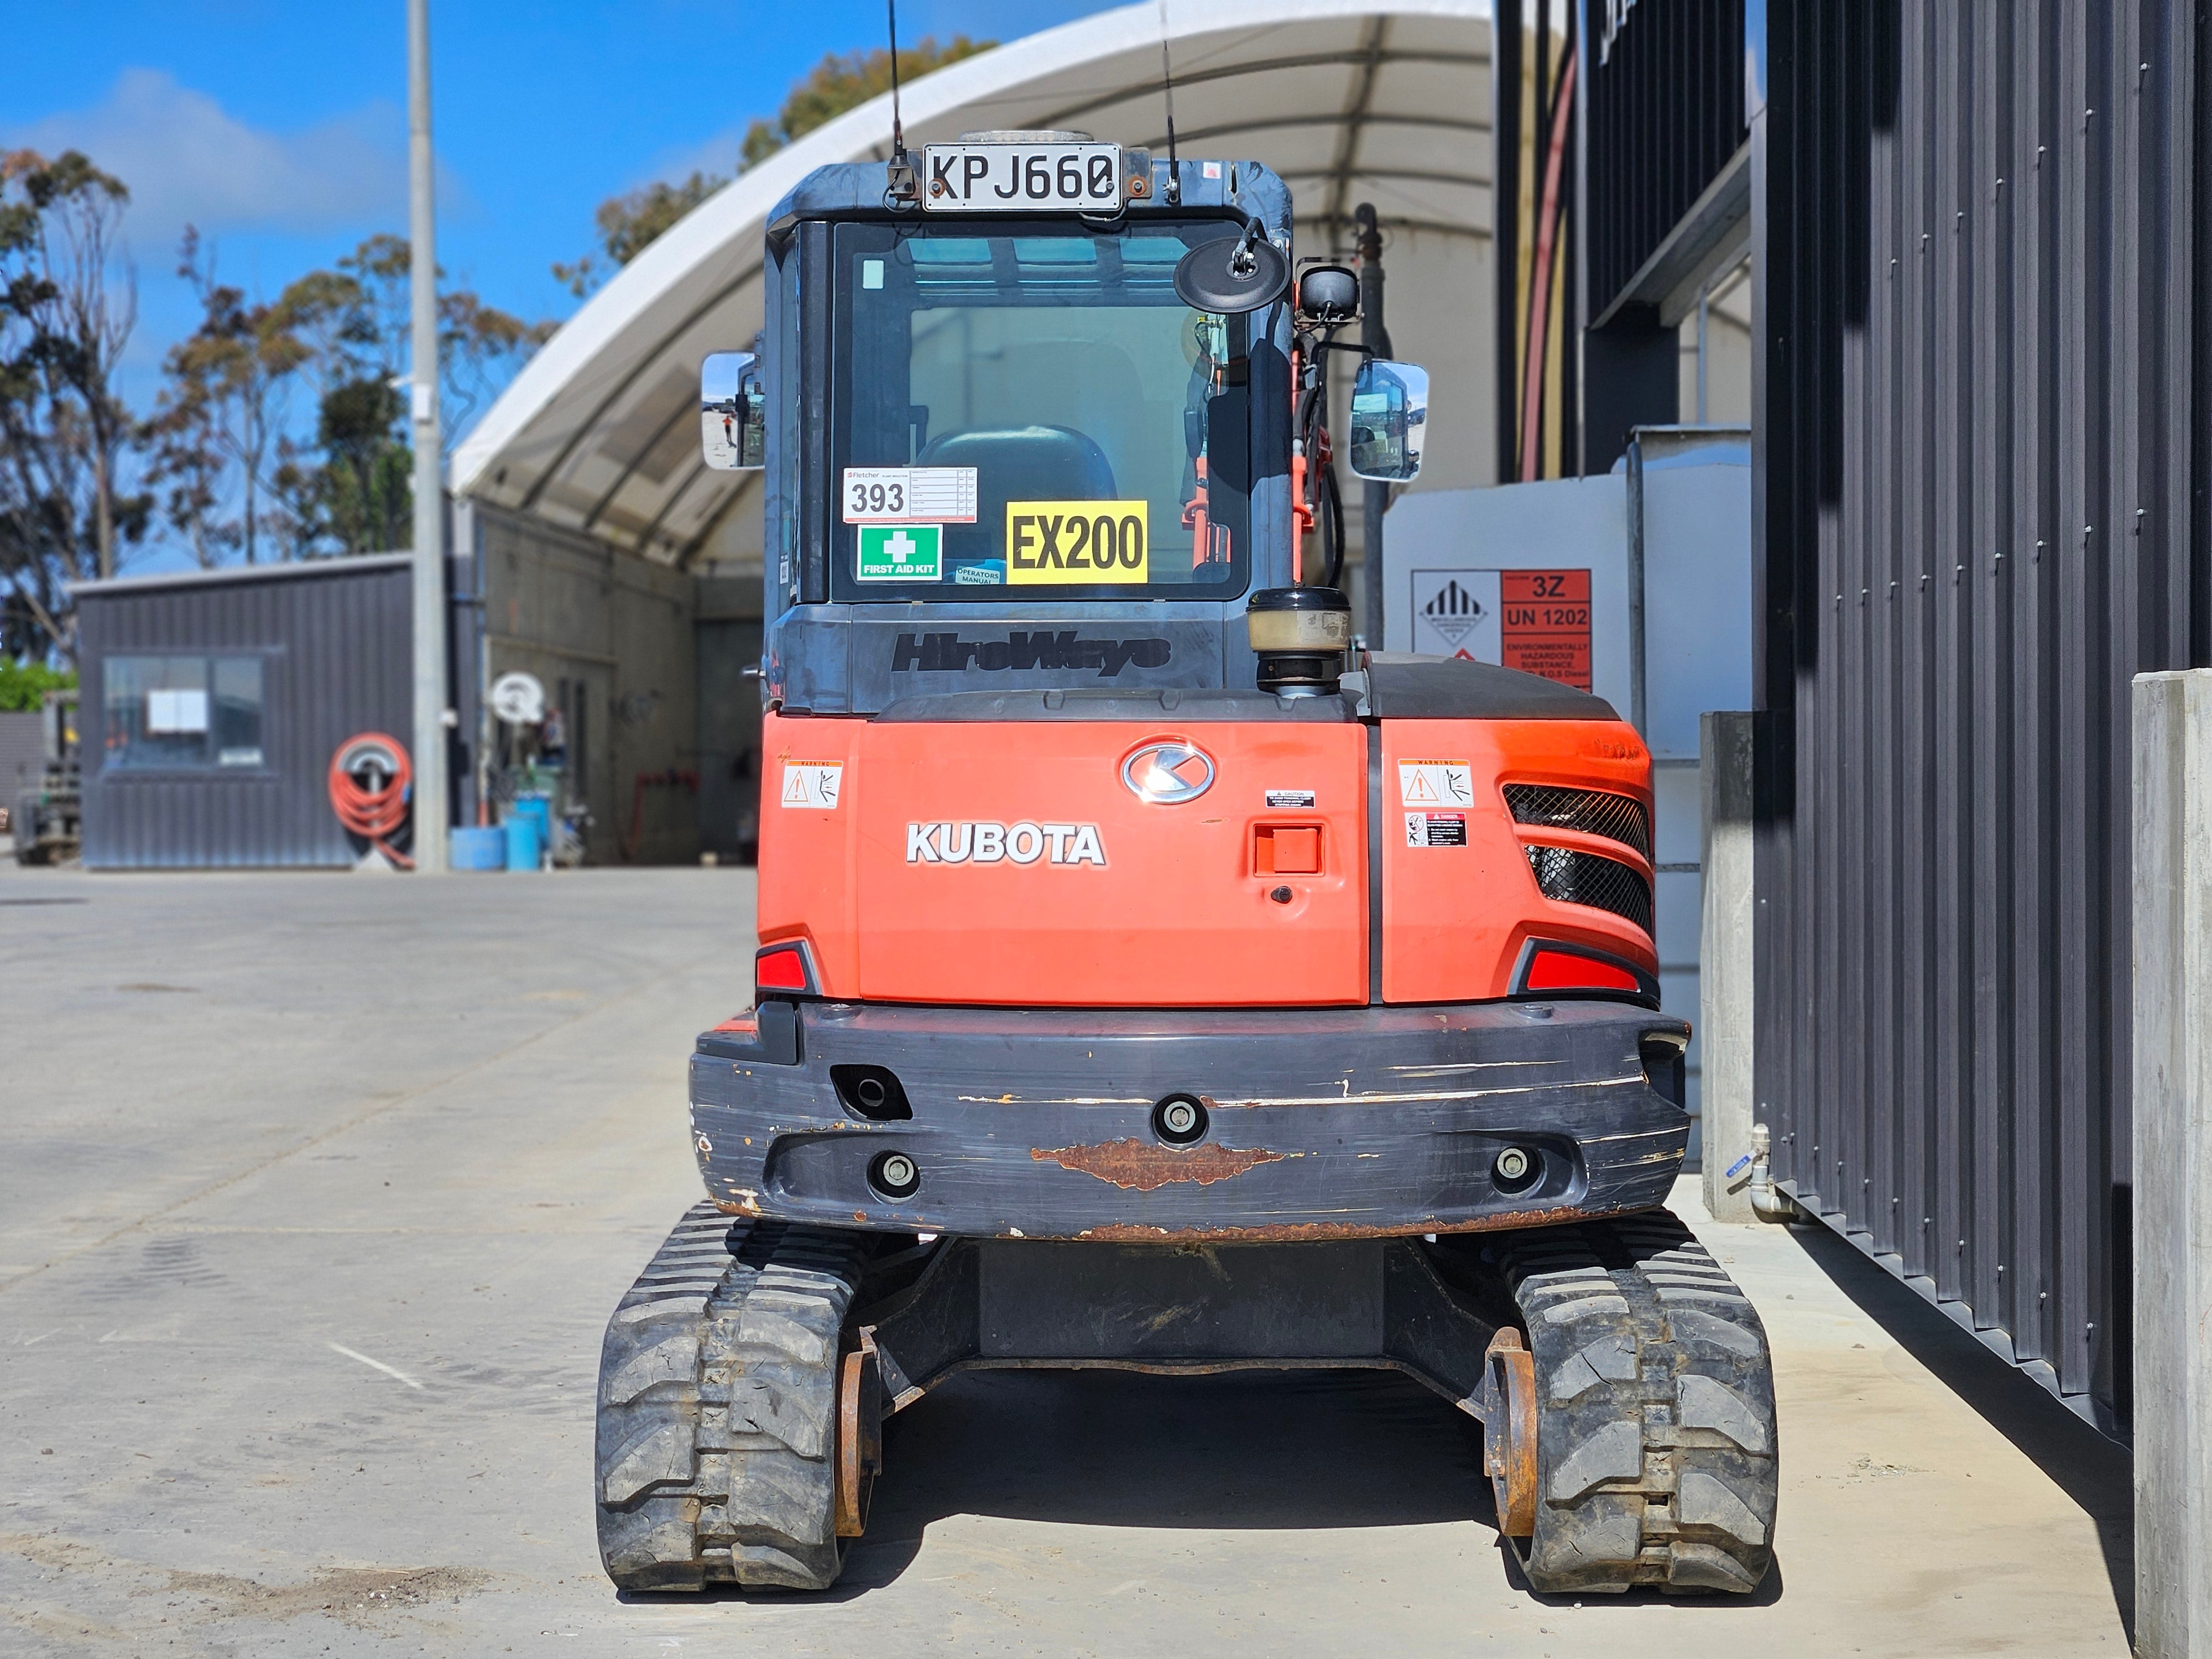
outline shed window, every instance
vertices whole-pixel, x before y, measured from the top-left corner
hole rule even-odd
[[[258,655],[111,655],[103,665],[106,769],[260,769],[265,765],[263,746],[264,660]]]

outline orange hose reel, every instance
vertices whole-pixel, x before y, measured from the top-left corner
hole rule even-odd
[[[400,868],[413,869],[413,860],[389,843],[408,820],[411,795],[411,767],[406,749],[392,737],[374,732],[357,734],[340,745],[333,754],[328,775],[329,797],[336,816],[349,832],[362,838]]]

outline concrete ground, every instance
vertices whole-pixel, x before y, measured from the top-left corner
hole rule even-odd
[[[600,872],[537,878],[252,874],[101,877],[3,867],[0,879],[0,1650],[9,1654],[1429,1654],[1697,1656],[1751,1651],[1909,1656],[2122,1653],[2129,1525],[2126,1458],[1826,1232],[1711,1224],[1686,1181],[1679,1206],[1758,1302],[1778,1355],[1784,1486],[1777,1571],[1751,1601],[1543,1602],[1513,1587],[1500,1561],[1472,1421],[1395,1378],[1252,1375],[1193,1381],[1032,1371],[961,1378],[891,1422],[872,1530],[830,1597],[621,1601],[599,1573],[589,1511],[592,1402],[599,1334],[612,1304],[697,1189],[684,1127],[684,1063],[694,1033],[747,1000],[753,889],[741,871]]]

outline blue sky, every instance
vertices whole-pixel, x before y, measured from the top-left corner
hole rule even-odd
[[[190,295],[173,274],[177,234],[188,221],[216,242],[221,275],[267,298],[301,271],[331,262],[375,230],[405,231],[405,69],[404,0],[41,0],[11,8],[6,70],[0,76],[0,148],[82,149],[134,188],[126,232],[139,272],[142,319],[127,367],[126,395],[140,408],[151,404],[161,351],[193,322]],[[802,4],[697,0],[432,0],[434,116],[441,173],[441,261],[452,280],[528,319],[566,317],[577,305],[547,269],[591,249],[592,209],[609,194],[711,161],[726,168],[748,121],[774,113],[790,84],[828,52],[882,44],[885,15],[878,0],[810,0]],[[1103,8],[1097,0],[907,0],[900,13],[902,39],[958,33],[1006,40]]]

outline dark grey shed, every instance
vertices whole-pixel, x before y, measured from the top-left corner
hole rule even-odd
[[[328,799],[326,773],[337,746],[362,732],[383,732],[406,745],[412,739],[410,559],[404,554],[110,580],[76,586],[84,770],[83,861],[93,869],[349,866],[362,850],[339,823]]]

